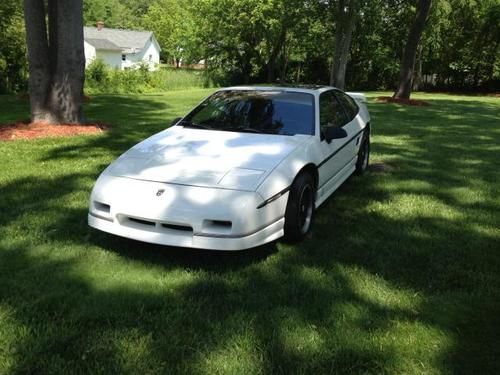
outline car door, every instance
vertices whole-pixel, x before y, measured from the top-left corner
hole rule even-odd
[[[320,193],[331,190],[343,176],[342,172],[352,159],[352,148],[347,147],[350,138],[349,129],[349,120],[344,109],[337,98],[333,89],[320,94],[319,100],[320,126],[320,134],[321,140],[319,146],[323,160],[319,165],[319,185]],[[347,132],[347,137],[339,139],[334,139],[328,142],[325,138],[324,134],[327,128],[332,127],[344,128]]]

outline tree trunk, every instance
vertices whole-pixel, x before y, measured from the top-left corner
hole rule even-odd
[[[47,105],[47,97],[51,82],[49,52],[46,27],[44,2],[39,0],[24,0],[25,16],[25,21],[29,67],[29,87],[31,114],[32,121],[46,120],[50,120],[50,111]]]
[[[335,37],[335,49],[333,61],[331,66],[330,83],[331,85],[343,90],[345,89],[345,78],[347,65],[349,57],[353,31],[355,26],[357,9],[357,0],[339,0],[338,5],[338,22]]]
[[[417,48],[421,38],[430,10],[431,0],[419,0],[417,4],[416,15],[415,20],[410,30],[407,42],[404,51],[401,64],[399,84],[397,89],[393,97],[403,99],[409,99],[410,97],[412,85],[412,80],[416,56]]]
[[[412,85],[412,91],[416,91],[420,90],[422,86],[423,76],[423,49],[421,44],[418,49],[415,66]]]
[[[26,32],[30,76],[29,83],[31,114],[32,121],[46,121],[52,123],[81,123],[83,119],[82,106],[85,60],[83,42],[83,19],[82,0],[48,0],[48,29],[45,21],[46,15],[43,1],[37,0],[24,0]]]
[[[286,40],[283,46],[283,57],[284,61],[283,62],[283,66],[280,72],[280,82],[282,83],[286,82],[287,78],[286,80],[288,65],[289,61],[288,50],[286,42]]]
[[[280,33],[278,40],[274,46],[271,52],[269,60],[267,66],[267,82],[271,83],[275,80],[276,62],[279,55],[283,48],[286,38],[286,30],[287,29],[283,28]]]
[[[479,76],[480,64],[478,63],[476,63],[473,76],[473,84],[474,88],[477,88],[479,85]]]
[[[246,85],[250,83],[250,79],[251,71],[252,67],[250,62],[251,58],[248,56],[247,58],[243,58],[242,67],[241,74],[242,72],[242,81],[244,85]]]

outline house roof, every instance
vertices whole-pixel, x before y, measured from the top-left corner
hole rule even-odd
[[[101,39],[85,38],[85,41],[90,44],[98,50],[122,51],[122,48],[113,43],[107,39]]]
[[[85,41],[92,45],[97,49],[115,50],[117,48],[126,53],[134,53],[142,50],[148,41],[153,37],[153,33],[150,31],[140,31],[120,29],[103,28],[99,30],[95,27],[84,27],[84,37]]]

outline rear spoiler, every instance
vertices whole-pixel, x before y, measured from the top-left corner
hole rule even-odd
[[[350,96],[352,98],[357,102],[361,104],[365,104],[367,103],[367,99],[365,95],[361,93],[347,92],[345,93]]]

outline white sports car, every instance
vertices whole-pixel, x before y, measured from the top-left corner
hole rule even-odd
[[[173,126],[156,134],[133,147],[118,158],[100,175],[91,194],[88,221],[89,225],[97,229],[124,237],[157,244],[217,250],[239,250],[258,246],[284,236],[291,241],[302,240],[311,228],[315,210],[353,173],[363,174],[368,165],[370,146],[370,118],[363,94],[345,93],[332,87],[316,86],[294,87],[232,87],[219,90],[206,99],[183,118],[175,120]]]

